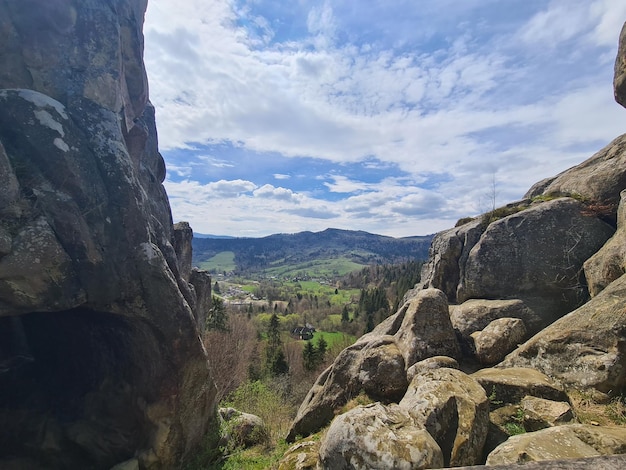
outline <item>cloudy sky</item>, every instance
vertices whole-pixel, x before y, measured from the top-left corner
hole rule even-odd
[[[626,15],[626,1],[611,0],[151,0],[145,22],[145,58],[150,84],[150,99],[156,107],[160,146],[168,168],[166,184],[175,220],[188,220],[196,232],[253,237],[334,227],[400,237],[432,233],[453,226],[458,218],[489,210],[494,196],[498,206],[517,199],[535,182],[583,161],[626,130],[626,111],[613,101],[612,76],[618,36]]]

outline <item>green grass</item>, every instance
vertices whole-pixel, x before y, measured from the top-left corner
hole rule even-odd
[[[208,260],[203,262],[199,263],[199,267],[204,270],[211,272],[227,272],[234,271],[236,267],[234,260],[235,256],[235,253],[231,251],[225,251],[217,254]]]
[[[284,278],[303,276],[318,277],[328,277],[341,276],[361,269],[366,265],[353,262],[347,258],[339,258],[337,259],[319,259],[300,263],[276,266],[266,270],[265,274],[269,276],[283,277]]]
[[[323,337],[327,344],[329,348],[336,344],[344,344],[347,342],[354,343],[357,337],[340,332],[331,332],[315,331],[312,341],[316,345],[320,337]]]

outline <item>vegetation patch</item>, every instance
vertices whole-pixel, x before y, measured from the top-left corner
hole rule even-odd
[[[210,272],[219,273],[226,272],[230,272],[234,271],[236,267],[235,260],[235,253],[231,251],[225,251],[219,253],[205,261],[199,263],[200,269],[206,270]]]

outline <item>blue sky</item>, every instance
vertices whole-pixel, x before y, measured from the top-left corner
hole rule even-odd
[[[149,2],[145,26],[145,58],[150,84],[150,99],[156,108],[160,147],[168,168],[166,185],[175,221],[188,220],[196,232],[253,237],[334,227],[401,237],[433,233],[453,226],[457,219],[489,210],[495,193],[498,206],[521,198],[532,184],[581,162],[626,130],[626,112],[613,101],[612,76],[619,32],[626,17],[626,2],[613,0],[292,0],[154,0]]]

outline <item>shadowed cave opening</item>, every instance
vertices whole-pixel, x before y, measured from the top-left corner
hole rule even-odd
[[[146,417],[146,406],[154,400],[159,381],[157,364],[161,363],[159,341],[153,330],[143,321],[82,308],[62,312],[32,313],[0,319],[0,468],[80,468],[107,469],[115,464],[133,457],[136,450],[146,446],[144,441],[152,429]]]

